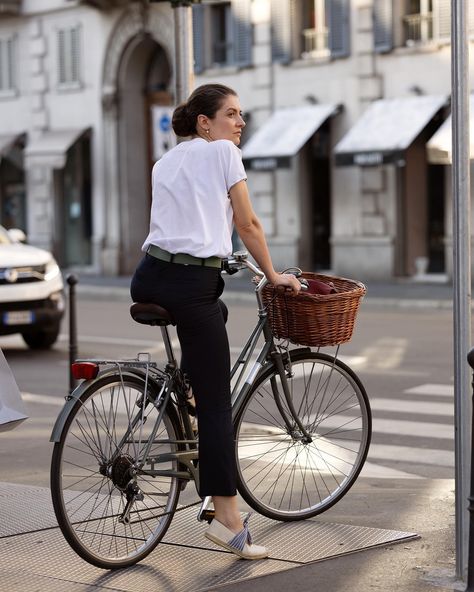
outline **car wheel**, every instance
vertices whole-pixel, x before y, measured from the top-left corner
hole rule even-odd
[[[28,332],[22,333],[22,336],[27,345],[32,349],[47,349],[51,347],[57,340],[60,328],[59,324],[51,329],[45,330],[38,330],[34,332]]]

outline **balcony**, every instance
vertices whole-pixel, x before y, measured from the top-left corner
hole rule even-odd
[[[20,0],[0,0],[0,17],[4,15],[16,15],[20,14],[22,1]]]
[[[413,14],[407,15],[403,18],[405,35],[405,42],[407,46],[411,46],[423,43],[426,43],[433,40],[433,13],[422,13],[420,14]]]
[[[303,57],[324,57],[329,55],[329,29],[325,27],[321,29],[305,29],[302,31],[303,37]]]

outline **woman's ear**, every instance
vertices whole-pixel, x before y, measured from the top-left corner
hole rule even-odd
[[[209,125],[209,118],[206,116],[202,114],[201,114],[197,116],[197,126],[203,130],[208,129]]]

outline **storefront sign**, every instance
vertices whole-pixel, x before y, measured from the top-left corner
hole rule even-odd
[[[374,166],[379,165],[383,163],[383,154],[375,152],[373,153],[360,153],[354,155],[354,164],[362,166]]]
[[[290,168],[290,158],[286,157],[266,157],[264,158],[244,159],[244,164],[252,170],[259,171],[267,171],[274,170],[278,168]]]

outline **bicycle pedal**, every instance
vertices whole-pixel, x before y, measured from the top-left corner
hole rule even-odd
[[[205,509],[199,514],[198,519],[198,520],[202,522],[207,521],[209,525],[211,523],[215,516],[215,510],[213,509]]]

